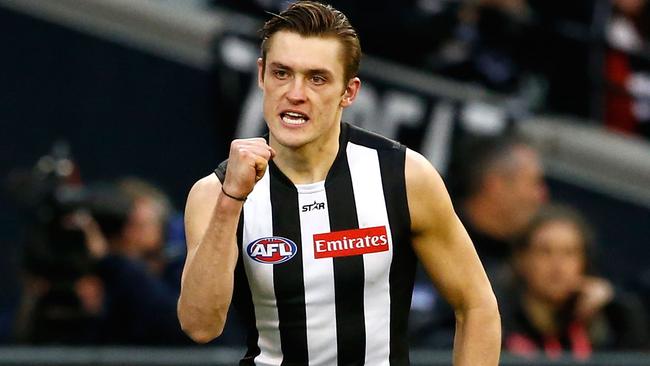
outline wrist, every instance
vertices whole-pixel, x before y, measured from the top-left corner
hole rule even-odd
[[[229,199],[240,202],[245,202],[247,198],[247,196],[238,196],[227,192],[223,185],[221,187],[222,194]]]

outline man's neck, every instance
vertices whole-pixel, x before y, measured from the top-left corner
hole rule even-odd
[[[295,184],[306,184],[321,181],[325,179],[338,153],[339,147],[339,132],[326,141],[318,140],[297,148],[293,148],[287,147],[271,142],[276,151],[276,155],[273,160],[276,166]]]

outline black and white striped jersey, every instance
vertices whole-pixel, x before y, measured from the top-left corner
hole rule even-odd
[[[405,146],[343,122],[341,131],[339,152],[325,180],[314,184],[295,185],[271,162],[265,175],[256,185],[244,205],[238,231],[239,257],[235,282],[234,304],[247,324],[248,350],[240,365],[323,365],[408,365],[407,325],[415,268],[415,259],[410,240],[410,223],[405,184]],[[225,161],[215,172],[223,182],[226,166]]]

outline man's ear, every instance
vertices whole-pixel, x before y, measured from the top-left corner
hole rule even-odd
[[[257,60],[258,72],[258,87],[261,89],[263,89],[264,74],[265,68],[264,62],[262,58],[258,58]]]
[[[358,77],[354,77],[348,81],[346,87],[342,96],[341,103],[340,102],[341,107],[345,108],[351,105],[354,101],[361,87],[361,82]]]

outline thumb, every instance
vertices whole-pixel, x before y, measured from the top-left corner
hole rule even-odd
[[[255,165],[255,169],[256,173],[255,180],[256,182],[262,179],[265,173],[268,166],[268,161],[264,159],[256,159]]]

